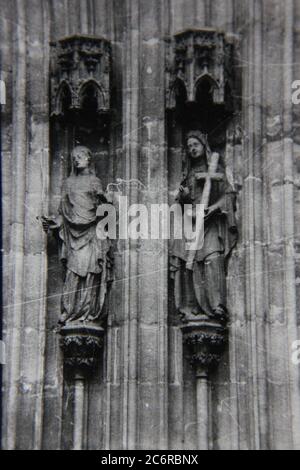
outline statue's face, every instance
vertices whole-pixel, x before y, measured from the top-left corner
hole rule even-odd
[[[91,158],[89,153],[86,150],[82,149],[75,149],[73,153],[73,159],[74,165],[76,169],[81,170],[88,168],[89,168],[91,162]]]
[[[187,146],[188,152],[190,157],[194,159],[200,158],[204,153],[204,145],[197,139],[193,137],[192,137],[188,139]]]

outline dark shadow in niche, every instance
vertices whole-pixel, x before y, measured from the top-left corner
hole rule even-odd
[[[102,91],[93,80],[84,85],[80,93],[80,108],[71,107],[71,92],[67,84],[62,84],[61,88],[58,93],[58,99],[57,108],[60,112],[56,115],[52,117],[51,134],[51,142],[52,154],[56,163],[52,161],[51,171],[55,173],[54,165],[58,165],[59,159],[62,166],[59,180],[64,179],[71,173],[71,164],[70,155],[73,148],[77,145],[87,146],[91,151],[94,157],[93,162],[97,175],[102,181],[105,188],[109,181],[108,175],[111,165],[109,158],[110,130],[110,117],[109,113],[101,111],[103,104],[103,98]]]
[[[226,142],[226,131],[229,123],[233,116],[232,112],[223,105],[214,103],[213,98],[213,94],[218,85],[209,75],[205,75],[196,82],[195,101],[191,102],[187,100],[187,92],[184,83],[180,80],[176,81],[174,93],[175,92],[176,105],[175,110],[169,113],[169,133],[170,131],[170,122],[175,121],[182,129],[183,134],[192,129],[199,129],[207,135],[211,146],[216,150],[220,152],[224,149]],[[182,145],[185,145],[183,140]]]

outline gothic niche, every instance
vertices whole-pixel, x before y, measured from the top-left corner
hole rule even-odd
[[[169,155],[170,203],[178,202],[182,207],[189,203],[193,209],[190,215],[194,231],[196,227],[195,221],[196,205],[202,203],[205,207],[205,217],[203,222],[204,240],[194,251],[187,250],[187,239],[173,240],[170,249],[170,270],[173,294],[173,302],[170,314],[171,323],[181,325],[184,342],[190,351],[192,363],[195,367],[197,382],[198,440],[200,449],[206,449],[208,445],[208,412],[203,403],[208,402],[208,373],[220,360],[226,341],[227,330],[226,326],[229,316],[226,301],[226,273],[228,260],[237,240],[237,229],[235,219],[235,191],[227,176],[225,157],[226,147],[226,136],[233,121],[237,105],[234,92],[233,59],[233,46],[227,42],[224,34],[213,30],[190,30],[176,35],[169,45],[167,77],[167,106]]]
[[[43,226],[45,231],[54,235],[49,242],[49,256],[50,270],[60,271],[60,282],[61,302],[59,316],[59,327],[65,366],[78,380],[90,373],[99,360],[107,315],[107,298],[112,278],[112,261],[110,241],[98,239],[96,231],[98,221],[97,212],[99,205],[106,202],[105,190],[111,173],[111,165],[109,155],[111,61],[110,43],[102,38],[75,36],[58,41],[52,45],[51,84],[51,151],[50,204],[51,216],[45,215],[43,219]],[[58,289],[53,283],[49,287],[50,293],[57,293]]]

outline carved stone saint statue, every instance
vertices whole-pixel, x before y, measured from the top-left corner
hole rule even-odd
[[[175,240],[172,248],[171,259],[171,275],[175,282],[174,286],[176,306],[185,321],[194,321],[198,315],[204,315],[217,320],[223,321],[227,320],[226,297],[226,267],[228,259],[237,239],[237,229],[235,219],[235,194],[234,190],[227,180],[224,167],[218,154],[211,152],[206,136],[199,131],[190,131],[187,137],[188,166],[186,176],[179,189],[177,200],[181,205],[190,204],[196,209],[196,204],[203,204],[203,197],[207,205],[205,212],[204,229],[204,242],[196,251],[191,258],[191,252],[186,249],[186,240]],[[212,172],[212,161],[215,161],[215,167]],[[193,226],[195,231],[195,221],[193,217]]]
[[[96,229],[98,221],[97,214],[97,209],[100,204],[106,201],[100,179],[96,175],[91,162],[92,156],[91,152],[87,147],[77,146],[72,153],[72,171],[70,177],[63,184],[61,201],[58,216],[54,217],[42,217],[44,231],[53,230],[58,232],[60,243],[60,256],[65,268],[65,274],[61,305],[61,316],[60,323],[64,324],[72,322],[97,322],[103,318],[103,308],[109,283],[112,279],[111,275],[112,261],[110,257],[110,240],[102,240],[97,238]]]

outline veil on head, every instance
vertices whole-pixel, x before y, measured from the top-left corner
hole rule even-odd
[[[190,138],[194,138],[200,141],[204,147],[205,149],[208,162],[212,153],[208,141],[208,135],[203,133],[199,130],[192,130],[188,132],[186,136],[186,143]]]
[[[205,156],[207,163],[208,166],[210,162],[210,158],[212,154],[212,152],[210,146],[208,142],[208,135],[203,133],[199,130],[191,130],[186,134],[186,138],[185,142],[187,145],[187,143],[190,138],[194,138],[200,141],[204,147],[205,149]],[[191,164],[191,159],[187,158],[185,165],[184,177],[185,176],[186,177],[188,172],[189,172]]]

